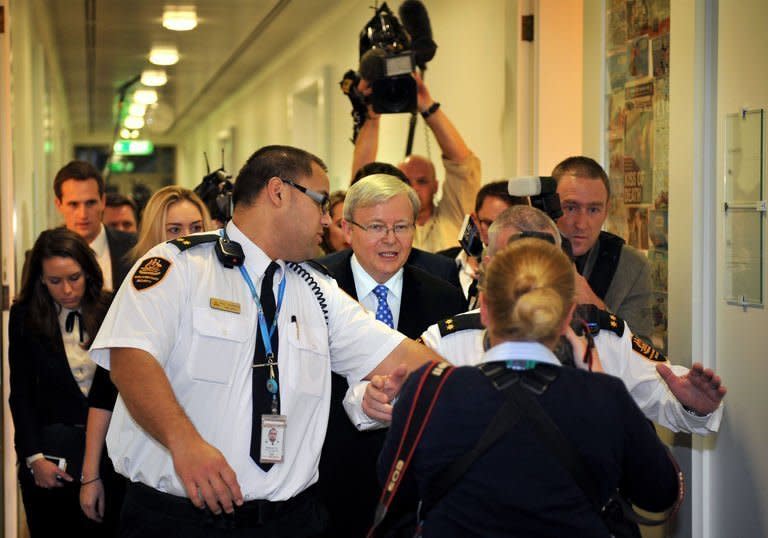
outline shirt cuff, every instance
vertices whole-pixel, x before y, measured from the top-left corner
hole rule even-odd
[[[30,456],[26,457],[26,464],[28,468],[31,468],[32,463],[33,463],[38,460],[43,459],[44,457],[43,453],[37,453]]]

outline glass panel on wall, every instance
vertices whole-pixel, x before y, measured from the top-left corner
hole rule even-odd
[[[725,272],[725,294],[727,302],[743,306],[761,306],[763,302],[763,231],[766,206],[763,196],[764,154],[764,111],[760,109],[726,115],[725,196],[725,253],[726,257]]]

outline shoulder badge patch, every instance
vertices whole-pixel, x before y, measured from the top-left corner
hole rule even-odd
[[[177,247],[181,251],[183,251],[200,244],[216,241],[221,237],[218,233],[209,233],[205,234],[199,234],[181,237],[167,242]]]
[[[151,257],[144,260],[135,271],[132,277],[132,284],[137,291],[142,291],[153,286],[162,280],[171,266],[171,262],[165,258],[159,257]]]
[[[665,355],[637,336],[633,336],[632,343],[633,350],[647,359],[656,362],[666,362],[666,358]]]
[[[471,313],[465,313],[438,322],[438,327],[443,337],[458,331],[469,330],[480,330],[485,329],[481,321],[479,312],[473,312]]]
[[[602,310],[598,310],[598,322],[600,329],[612,332],[621,337],[623,334],[625,326],[624,320],[612,313]]]

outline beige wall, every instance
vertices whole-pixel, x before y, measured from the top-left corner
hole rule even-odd
[[[717,200],[712,216],[716,226],[717,291],[715,295],[717,368],[729,385],[728,406],[724,426],[710,457],[702,463],[708,472],[709,508],[705,536],[768,536],[768,459],[764,455],[768,442],[768,392],[765,388],[765,381],[768,377],[768,364],[766,360],[768,313],[764,308],[746,310],[723,302],[725,281],[723,221],[724,134],[724,122],[726,114],[739,112],[743,108],[768,108],[768,35],[765,31],[765,24],[768,19],[768,4],[762,0],[740,0],[734,3],[720,1],[717,48],[718,62],[716,131],[717,135],[715,181]],[[763,214],[763,262],[765,266],[765,218]],[[765,180],[762,194],[765,198]]]

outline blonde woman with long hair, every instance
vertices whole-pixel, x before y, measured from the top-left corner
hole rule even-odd
[[[211,230],[213,226],[207,208],[200,198],[192,190],[182,187],[173,185],[159,189],[149,200],[142,213],[137,243],[129,253],[132,260],[137,260],[156,244],[194,233]]]

